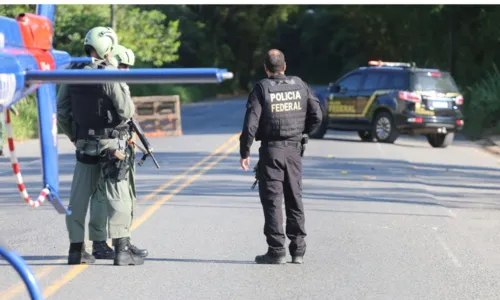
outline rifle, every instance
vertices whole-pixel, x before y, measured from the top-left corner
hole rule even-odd
[[[142,129],[136,120],[132,117],[131,119],[130,117],[129,124],[131,125],[132,129],[138,136],[144,148],[140,147],[135,143],[138,148],[143,152],[143,156],[142,157],[138,163],[139,166],[142,166],[145,160],[148,156],[152,159],[157,169],[161,168],[160,167],[158,163],[153,154],[153,149],[146,138]]]
[[[254,189],[260,179],[259,176],[259,161],[257,161],[257,162],[253,170],[253,171],[255,174],[255,179],[256,179],[251,188]],[[303,135],[302,139],[301,140],[301,151],[300,155],[302,158],[305,151],[306,146],[305,146],[308,142],[309,139],[307,135]]]

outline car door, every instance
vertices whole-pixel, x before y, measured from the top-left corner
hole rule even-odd
[[[362,77],[362,73],[353,73],[344,77],[334,84],[334,85],[331,89],[331,91],[328,103],[328,112],[329,118],[333,119],[337,119],[352,120],[356,118],[356,99],[361,81]]]
[[[357,94],[356,101],[356,112],[357,116],[361,119],[365,118],[368,108],[372,105],[374,98],[372,98],[374,92],[378,89],[381,77],[381,73],[376,70],[372,70],[374,71],[366,72],[364,75],[361,86]]]

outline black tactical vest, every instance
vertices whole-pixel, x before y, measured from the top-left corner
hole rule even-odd
[[[270,141],[281,140],[300,140],[305,129],[305,124],[308,99],[308,93],[306,88],[301,79],[295,76],[282,77],[284,78],[268,78],[264,79],[259,82],[264,93],[264,103],[262,103],[262,109],[261,120],[258,133],[256,135],[256,140]]]
[[[68,91],[70,96],[73,118],[76,128],[77,138],[87,138],[94,135],[96,136],[107,135],[106,132],[110,129],[116,128],[123,121],[118,114],[111,100],[105,93],[103,84],[69,84]],[[100,62],[102,63],[90,65],[94,68],[102,69],[106,67],[107,62]],[[72,65],[72,69],[83,69],[85,64]]]

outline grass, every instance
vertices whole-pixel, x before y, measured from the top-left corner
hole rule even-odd
[[[17,117],[15,114],[11,113],[11,118],[14,137],[14,141],[20,141],[32,138],[38,138],[38,116],[36,98],[31,95],[30,96],[21,100],[15,104],[15,108],[18,110],[19,114]],[[7,139],[7,135],[5,131],[5,139]]]

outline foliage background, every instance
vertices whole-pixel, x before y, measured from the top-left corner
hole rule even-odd
[[[495,66],[500,61],[500,37],[497,22],[500,16],[500,7],[484,5],[331,5],[327,6],[293,5],[234,5],[230,6],[212,5],[117,5],[115,13],[116,28],[121,44],[131,48],[137,55],[137,67],[224,67],[235,74],[235,79],[218,85],[131,85],[131,91],[136,96],[159,94],[179,94],[184,103],[214,97],[218,94],[245,94],[256,80],[264,76],[261,59],[267,49],[276,47],[285,52],[289,73],[303,77],[310,84],[325,85],[339,77],[343,73],[374,59],[397,61],[414,61],[419,66],[450,70],[466,99],[463,108],[466,118],[465,133],[472,138],[479,138],[482,134],[495,132],[500,115],[500,74]],[[95,26],[111,26],[111,5],[57,5],[54,43],[56,48],[67,51],[74,55],[83,55],[82,40],[88,30]],[[35,12],[35,5],[5,5],[0,7],[0,15],[12,17],[21,12]],[[18,105],[21,115],[15,122],[31,120],[36,113],[33,98]],[[32,136],[36,129],[15,135]]]

